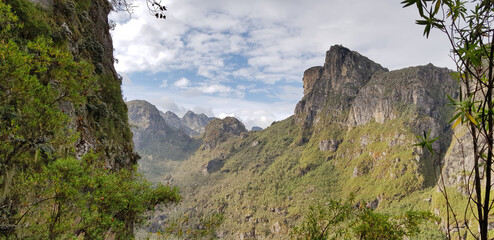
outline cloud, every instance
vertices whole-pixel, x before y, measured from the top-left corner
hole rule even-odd
[[[162,84],[160,86],[161,88],[165,88],[169,85],[168,84],[167,80],[162,80]]]
[[[148,98],[163,108],[180,110],[197,108],[209,108],[209,114],[234,114],[248,125],[268,126],[272,121],[282,119],[292,114],[296,103],[301,99],[302,93],[301,81],[304,70],[310,67],[323,65],[326,51],[334,44],[341,44],[364,55],[390,69],[430,63],[440,66],[454,67],[449,55],[448,41],[438,32],[432,32],[429,40],[422,37],[422,27],[415,25],[416,9],[410,8],[403,9],[399,1],[385,0],[370,1],[344,0],[321,1],[317,0],[296,1],[274,0],[229,1],[225,0],[171,0],[167,2],[168,11],[166,21],[158,20],[149,15],[143,0],[136,0],[137,7],[131,18],[125,13],[112,13],[111,18],[118,23],[112,34],[115,50],[114,55],[119,61],[115,68],[124,78],[124,92],[127,98]],[[165,79],[180,79],[174,82],[165,81],[154,83],[155,89],[144,87],[142,83],[152,79],[129,79],[126,74],[136,72],[170,75]],[[248,98],[252,95],[265,96],[265,100]],[[163,96],[167,96],[168,100],[162,100]],[[192,74],[182,74],[186,71]]]
[[[214,116],[213,109],[210,107],[198,106],[194,106],[192,110],[194,113],[199,114],[204,114],[208,116],[208,117],[212,117]]]
[[[201,92],[210,94],[219,93],[223,93],[223,94],[232,92],[232,89],[229,87],[224,85],[216,84],[213,84],[209,85],[205,85],[201,87],[200,86]]]
[[[180,88],[187,88],[189,85],[190,81],[186,78],[182,78],[173,83],[174,86]]]

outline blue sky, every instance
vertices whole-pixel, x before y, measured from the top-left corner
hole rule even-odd
[[[413,24],[417,16],[415,8],[403,9],[397,0],[303,0],[176,0],[162,1],[168,8],[167,20],[158,20],[149,14],[143,1],[136,0],[136,8],[131,16],[125,13],[112,13],[110,18],[118,24],[112,32],[115,50],[114,54],[118,61],[115,68],[124,78],[122,89],[126,100],[141,99],[149,101],[163,111],[172,111],[181,116],[188,110],[217,117],[236,116],[249,128],[253,126],[267,127],[274,121],[281,120],[292,115],[296,104],[303,96],[302,78],[305,68],[323,65],[326,51],[334,44],[340,44],[362,54],[392,70],[410,66],[432,63],[437,66],[452,67],[447,40],[438,32],[433,32],[428,40],[422,37],[422,28]]]

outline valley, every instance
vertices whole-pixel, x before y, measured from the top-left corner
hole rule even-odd
[[[151,163],[163,165],[159,173],[154,171],[156,181],[166,182],[180,187],[183,200],[179,205],[165,208],[153,216],[152,232],[165,232],[172,226],[187,232],[200,232],[206,236],[230,239],[287,239],[295,226],[301,222],[311,206],[322,205],[332,200],[354,199],[379,212],[397,214],[411,209],[431,211],[442,217],[441,194],[436,191],[440,171],[448,171],[443,159],[459,157],[446,152],[452,143],[453,132],[448,122],[452,112],[447,96],[457,96],[456,83],[451,77],[451,70],[428,65],[390,71],[369,59],[340,45],[335,45],[327,52],[324,66],[311,68],[304,72],[304,96],[297,105],[293,116],[278,122],[261,131],[247,131],[241,122],[233,118],[215,119],[205,126],[205,132],[186,141],[182,141],[181,135],[167,129],[167,120],[162,127],[164,133],[148,144],[148,149],[155,148],[164,151],[136,149],[143,157],[139,162],[142,167]],[[418,141],[416,136],[428,131],[441,138],[432,145],[437,155],[432,155],[414,144]],[[427,230],[422,236],[442,236],[438,226],[433,225],[424,226]],[[128,102],[131,125],[136,123],[132,116],[145,117],[134,112],[133,102]],[[139,128],[134,128],[134,142],[144,135]],[[160,116],[155,110],[153,116],[149,115],[149,128],[154,128],[151,120]],[[172,149],[173,154],[181,153],[182,158],[166,155],[166,149]],[[206,231],[206,225],[213,230]]]

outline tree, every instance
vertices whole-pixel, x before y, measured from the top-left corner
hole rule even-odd
[[[467,229],[471,235],[477,239],[488,240],[488,233],[489,217],[494,203],[492,194],[493,181],[492,177],[494,150],[494,104],[493,100],[494,80],[494,30],[492,25],[494,18],[494,0],[474,0],[470,1],[452,0],[403,0],[403,7],[416,6],[420,17],[415,23],[424,26],[424,34],[427,38],[433,29],[439,30],[448,37],[452,50],[452,58],[456,65],[457,72],[454,76],[458,79],[460,95],[458,100],[450,99],[456,112],[451,121],[454,128],[461,123],[468,128],[473,145],[472,153],[474,161],[472,169],[465,169],[463,173],[467,178],[466,187],[468,194],[468,203],[464,215],[473,214],[479,226],[479,231],[466,221]]]
[[[131,239],[135,223],[142,223],[144,212],[153,209],[156,204],[178,202],[180,198],[177,188],[162,185],[152,186],[136,174],[136,167],[106,169],[104,154],[88,153],[80,159],[75,159],[75,143],[79,133],[72,125],[71,119],[78,121],[83,117],[84,111],[76,111],[88,103],[88,98],[92,97],[104,87],[100,85],[103,77],[95,75],[94,64],[75,57],[62,46],[55,44],[49,34],[41,34],[26,38],[19,31],[30,22],[21,23],[18,16],[5,1],[0,1],[0,86],[0,239],[65,239],[83,236],[92,239],[114,238],[119,239]],[[18,1],[27,9],[35,9],[29,1]],[[70,117],[66,111],[75,110]],[[49,27],[47,23],[39,21],[41,25]],[[120,92],[115,97],[121,97]]]
[[[357,204],[353,204],[352,198],[345,202],[336,201],[332,200],[324,206],[311,206],[303,222],[292,231],[292,238],[297,239],[323,240],[350,239],[375,240],[381,240],[385,239],[392,240],[400,240],[406,237],[412,237],[420,233],[420,225],[428,221],[438,220],[429,212],[417,211],[408,211],[404,214],[400,216],[393,216],[376,212],[372,209],[367,207],[365,203]]]
[[[150,14],[158,18],[162,19],[166,19],[166,15],[163,13],[168,10],[167,9],[165,5],[161,3],[161,0],[146,0],[146,4],[149,10]],[[115,11],[126,11],[130,13],[132,13],[134,6],[132,3],[133,0],[110,0],[111,3]]]

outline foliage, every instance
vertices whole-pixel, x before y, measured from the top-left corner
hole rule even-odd
[[[179,202],[178,188],[160,185],[151,189],[150,184],[134,174],[134,170],[122,170],[114,172],[104,168],[96,160],[96,156],[88,154],[81,160],[70,158],[58,159],[42,167],[41,171],[26,171],[19,176],[17,183],[19,194],[26,194],[22,199],[23,207],[18,222],[19,228],[17,232],[17,237],[30,238],[34,237],[48,239],[68,238],[82,234],[92,239],[103,239],[110,231],[116,233],[117,238],[129,238],[127,224],[134,222],[139,223],[143,221],[142,216],[145,211],[152,210],[155,205],[164,202]]]
[[[429,221],[437,220],[430,212],[416,211],[408,211],[404,214],[400,216],[391,216],[376,212],[369,207],[365,207],[365,203],[354,205],[352,200],[345,202],[341,202],[332,200],[324,206],[310,207],[309,212],[304,221],[292,231],[292,236],[298,239],[310,239],[314,240],[337,239],[365,239],[372,240],[387,239],[400,240],[406,237],[411,237],[420,233],[420,227],[422,223]]]
[[[101,83],[101,77],[96,77],[93,64],[82,59],[76,58],[65,49],[53,43],[50,37],[51,27],[50,18],[44,10],[39,9],[28,1],[12,0],[8,6],[4,0],[0,2],[0,87],[0,236],[8,238],[49,239],[65,239],[80,236],[93,239],[116,238],[120,239],[131,238],[134,224],[144,223],[144,212],[152,210],[156,204],[180,201],[178,189],[161,185],[153,187],[136,174],[133,167],[108,169],[108,162],[117,161],[102,154],[89,154],[75,160],[75,144],[79,138],[80,131],[87,105],[102,90],[98,87],[108,87],[108,97],[105,101],[113,105],[121,104],[114,119],[126,117],[126,109],[120,94],[120,89],[109,88],[119,82],[113,78]],[[112,136],[114,141],[130,141],[131,135],[124,119],[119,124],[108,122],[108,129],[122,128],[123,136]],[[105,109],[112,112],[110,107]]]
[[[469,2],[457,0],[402,0],[403,7],[416,6],[421,17],[416,23],[424,26],[424,35],[428,37],[432,29],[437,29],[443,32],[449,39],[453,53],[452,57],[455,62],[457,69],[456,77],[459,82],[460,95],[458,100],[450,99],[457,112],[451,120],[454,127],[461,123],[469,129],[473,146],[471,153],[473,157],[473,168],[464,170],[464,174],[467,178],[465,185],[469,196],[467,207],[464,211],[464,215],[473,213],[480,230],[466,222],[467,229],[472,237],[483,239],[488,239],[489,218],[493,206],[491,192],[492,184],[492,173],[494,137],[494,132],[492,126],[494,122],[494,103],[492,98],[494,87],[494,49],[492,44],[494,40],[494,32],[491,27],[494,20],[494,2],[475,0]],[[453,220],[457,221],[453,208],[449,206],[448,215],[452,210]],[[450,224],[449,216],[446,223]],[[459,226],[458,221],[454,225]]]
[[[47,13],[28,1],[22,0],[7,0],[3,2],[5,2],[11,6],[15,14],[18,18],[20,23],[22,23],[23,27],[18,29],[16,33],[23,39],[32,40],[42,36],[45,37],[50,37],[52,33],[52,29],[48,20],[49,18]]]
[[[165,5],[161,3],[163,1],[159,0],[146,0],[146,4],[151,15],[155,16],[157,18],[162,19],[166,19],[166,15],[163,13],[167,11],[167,9]],[[112,5],[115,11],[126,11],[130,13],[132,13],[134,7],[135,7],[132,3],[133,0],[109,0]]]
[[[214,239],[216,235],[216,229],[223,223],[224,219],[223,214],[219,213],[212,213],[214,214],[207,215],[200,218],[198,224],[191,224],[192,219],[186,215],[183,216],[178,219],[172,221],[168,221],[167,225],[163,231],[159,231],[159,235],[162,235],[168,237],[174,237],[180,239]]]
[[[353,212],[353,207],[351,206],[351,202],[343,203],[332,200],[325,206],[310,206],[308,215],[305,217],[305,221],[300,224],[300,226],[294,228],[292,235],[298,239],[311,239],[315,240],[332,239],[343,239],[349,237],[349,228],[346,227],[345,223],[347,223],[352,216]]]
[[[426,134],[425,130],[423,133],[423,137],[418,135],[417,134],[417,138],[421,141],[418,143],[413,145],[415,146],[419,146],[422,148],[427,148],[430,153],[434,153],[434,151],[432,147],[432,144],[439,139],[439,137],[433,138],[430,137],[430,129]]]

